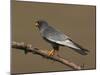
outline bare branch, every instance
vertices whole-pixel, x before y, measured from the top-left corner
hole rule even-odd
[[[57,55],[52,56],[48,56],[48,51],[46,51],[36,48],[32,47],[32,45],[23,43],[13,42],[12,43],[12,48],[16,48],[17,49],[22,50],[26,53],[25,54],[28,52],[30,52],[34,54],[37,54],[46,58],[49,59],[60,62],[61,63],[65,65],[70,67],[75,70],[80,70],[81,68],[81,67],[77,65],[72,62],[70,62],[67,60],[61,57],[55,56]]]

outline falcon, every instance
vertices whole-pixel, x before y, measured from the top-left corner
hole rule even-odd
[[[88,50],[82,47],[78,44],[76,43],[69,37],[63,33],[57,30],[48,24],[48,22],[44,20],[37,20],[36,22],[35,20],[35,25],[38,29],[40,33],[44,40],[45,40],[49,43],[50,43],[53,49],[48,52],[48,56],[52,56],[56,54],[58,55],[59,47],[61,46],[65,46],[70,48],[82,55],[87,55]]]

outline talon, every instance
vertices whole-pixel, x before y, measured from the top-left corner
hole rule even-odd
[[[54,52],[56,51],[52,50],[48,52],[48,56],[52,56],[56,53]]]

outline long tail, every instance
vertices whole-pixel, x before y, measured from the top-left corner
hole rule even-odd
[[[67,46],[70,48],[71,48],[82,55],[87,55],[89,51],[89,50],[86,49],[76,43],[70,39],[69,40],[68,38],[69,42],[67,42]]]

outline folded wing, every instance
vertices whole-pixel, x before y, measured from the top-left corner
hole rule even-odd
[[[74,50],[79,53],[83,55],[87,55],[88,50],[86,49],[85,49],[73,41],[70,39],[72,38],[70,38],[66,35],[58,31],[57,31],[51,27],[48,28],[50,29],[46,29],[44,33],[43,31],[43,37],[44,37],[48,40],[55,43],[66,46],[73,49]]]

